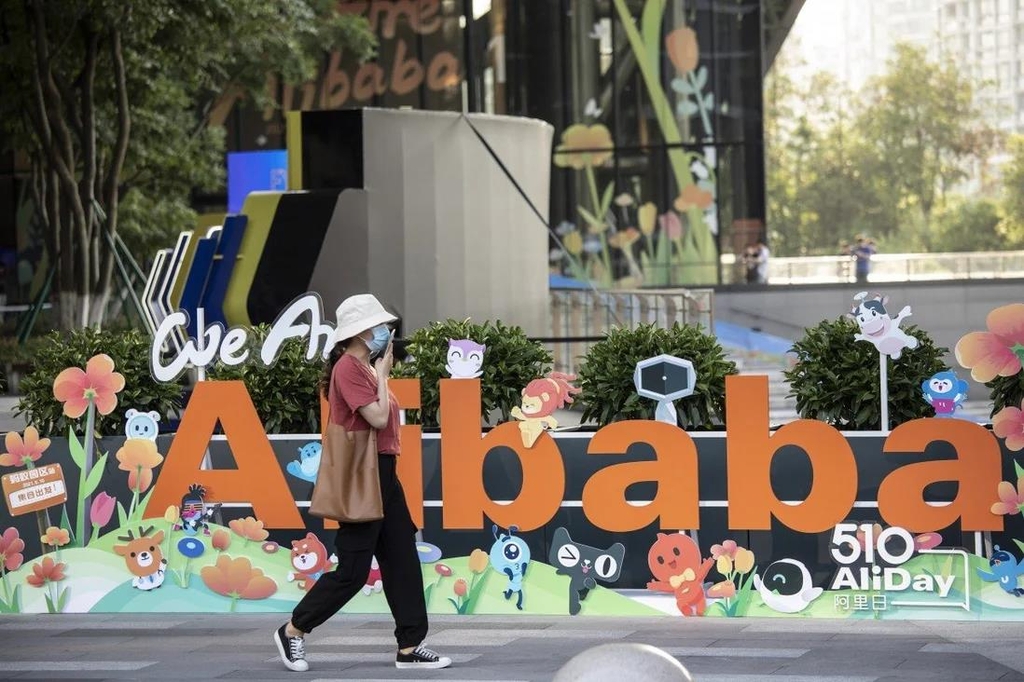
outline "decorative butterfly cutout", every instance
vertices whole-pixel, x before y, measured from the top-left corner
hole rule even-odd
[[[598,107],[595,98],[590,98],[587,102],[584,109],[584,115],[594,118],[600,117],[604,110]]]

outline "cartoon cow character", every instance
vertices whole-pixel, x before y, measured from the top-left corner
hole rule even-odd
[[[297,581],[297,587],[308,592],[319,578],[337,565],[337,556],[332,554],[328,556],[326,548],[316,535],[312,533],[307,533],[306,537],[301,540],[292,541],[291,561],[294,571],[287,573],[288,582]]]
[[[128,409],[125,415],[125,426],[126,434],[129,439],[146,439],[155,441],[159,433],[158,424],[161,415],[157,411],[143,412],[133,409]]]
[[[149,591],[160,587],[164,582],[167,560],[163,558],[162,550],[160,545],[164,537],[163,531],[157,531],[153,536],[149,534],[154,530],[152,526],[147,529],[139,527],[137,538],[130,529],[127,536],[118,537],[119,541],[127,543],[120,545],[114,545],[112,549],[119,556],[124,557],[128,571],[135,576],[132,582],[132,587],[145,591]]]
[[[894,317],[890,317],[885,307],[889,300],[888,296],[877,294],[870,295],[866,292],[859,292],[854,299],[857,303],[848,315],[856,321],[861,332],[855,335],[855,340],[871,342],[881,354],[889,356],[894,360],[900,359],[903,350],[918,348],[919,340],[899,328],[901,321],[912,314],[910,306],[906,306]]]

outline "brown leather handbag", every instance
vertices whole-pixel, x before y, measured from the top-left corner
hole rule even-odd
[[[344,426],[333,423],[329,415],[323,439],[321,457],[317,478],[312,492],[309,513],[314,516],[334,520],[340,523],[360,523],[383,519],[383,505],[380,487],[376,433],[374,429],[355,431],[347,430]]]

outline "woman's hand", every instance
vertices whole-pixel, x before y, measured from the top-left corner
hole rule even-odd
[[[393,350],[393,342],[390,341],[385,351],[374,363],[374,367],[378,374],[378,376],[387,377],[389,376],[394,363]]]

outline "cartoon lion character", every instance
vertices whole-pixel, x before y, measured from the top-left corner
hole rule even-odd
[[[574,402],[573,396],[582,390],[568,382],[576,379],[576,375],[569,375],[558,372],[552,372],[545,378],[533,380],[523,389],[521,405],[513,408],[511,412],[512,417],[521,421],[519,426],[524,444],[527,448],[532,447],[543,431],[547,428],[557,428],[557,421],[552,415],[557,410],[562,408],[565,404]]]
[[[334,568],[337,564],[337,556],[332,554],[329,556],[326,548],[316,535],[310,532],[301,540],[292,541],[291,561],[294,571],[288,573],[287,578],[288,582],[297,581],[297,587],[308,592],[319,578],[326,572]]]
[[[655,579],[647,584],[647,588],[653,591],[674,593],[679,610],[685,616],[703,616],[706,610],[706,600],[703,583],[713,564],[713,558],[707,558],[702,563],[699,547],[690,537],[682,533],[668,534],[659,533],[655,542],[650,549],[648,559],[650,569]]]

